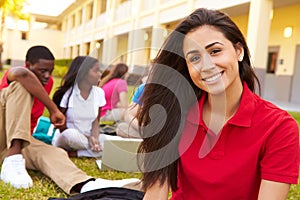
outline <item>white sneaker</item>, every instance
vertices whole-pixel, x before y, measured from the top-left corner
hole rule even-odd
[[[90,181],[85,184],[81,189],[80,193],[81,193],[89,191],[103,188],[116,187],[122,187],[130,183],[138,183],[140,180],[136,178],[125,179],[117,180],[111,180],[99,178],[94,181]]]
[[[13,187],[18,188],[28,188],[32,186],[33,182],[31,178],[26,170],[25,165],[25,160],[21,154],[17,154],[5,158],[2,165],[1,174],[1,180],[12,185]]]

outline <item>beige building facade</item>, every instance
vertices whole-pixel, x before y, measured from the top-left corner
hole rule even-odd
[[[169,0],[77,0],[57,17],[53,18],[42,16],[35,16],[30,24],[40,21],[49,23],[47,28],[38,30],[30,28],[26,31],[27,39],[20,39],[20,30],[7,30],[6,39],[4,46],[4,59],[18,60],[23,59],[28,46],[40,43],[46,45],[55,52],[56,58],[73,58],[79,55],[91,55],[98,58],[104,66],[119,62],[126,62],[130,67],[130,72],[135,73],[136,66],[143,67],[148,67],[151,59],[153,59],[168,34],[182,18],[192,12],[195,8],[203,7],[221,10],[227,13],[235,21],[242,31],[249,45],[253,63],[262,83],[262,95],[265,99],[295,103],[300,103],[300,90],[296,88],[300,85],[300,25],[299,20],[300,0]]]

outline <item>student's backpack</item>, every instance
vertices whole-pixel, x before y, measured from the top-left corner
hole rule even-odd
[[[113,187],[109,188],[103,188],[90,191],[83,193],[78,194],[67,198],[50,198],[47,200],[142,200],[144,196],[144,192],[139,191],[125,188],[117,187]]]

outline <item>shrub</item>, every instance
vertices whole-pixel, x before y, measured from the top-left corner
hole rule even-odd
[[[55,65],[62,66],[69,66],[72,61],[72,59],[56,59],[55,61]]]
[[[56,77],[62,78],[66,73],[68,69],[68,68],[67,66],[63,66],[55,65],[54,69],[52,73],[53,76]]]

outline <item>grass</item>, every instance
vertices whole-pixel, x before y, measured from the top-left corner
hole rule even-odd
[[[0,181],[0,199],[7,200],[20,199],[24,200],[41,199],[39,200],[47,199],[50,197],[67,197],[68,195],[63,192],[53,181],[39,172],[35,171],[29,170],[29,173],[33,179],[34,187],[27,189],[20,189],[18,190]],[[96,164],[95,159],[91,158],[70,158],[75,164],[76,166],[84,171],[89,175],[97,178],[98,177],[110,179],[134,178],[138,178],[142,175],[139,173],[128,173],[117,171],[100,171]],[[292,185],[289,193],[288,200],[296,200],[300,199],[300,184],[296,185]],[[300,113],[290,112],[290,113],[296,120],[300,127]],[[60,79],[55,77],[54,82],[55,80],[54,90],[60,83]],[[130,98],[135,87],[129,87],[129,91],[128,98]],[[0,72],[0,79],[2,76],[4,72]],[[44,115],[48,115],[46,108]],[[53,93],[50,94],[52,97]]]
[[[30,200],[35,199],[45,200],[51,197],[67,197],[68,195],[63,192],[51,179],[45,176],[41,173],[36,171],[29,170],[29,173],[32,178],[34,183],[34,187],[27,189],[16,189],[0,181],[0,199],[6,200],[19,199],[26,199]],[[116,171],[100,171],[96,164],[95,159],[91,158],[72,158],[72,160],[76,166],[84,171],[89,175],[97,178],[98,177],[117,180],[115,179],[130,178],[140,178],[140,173],[128,173]]]

